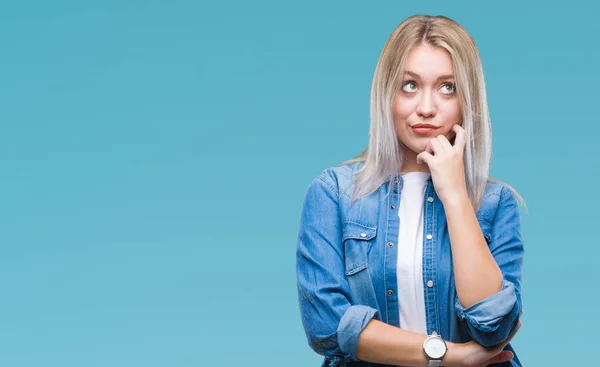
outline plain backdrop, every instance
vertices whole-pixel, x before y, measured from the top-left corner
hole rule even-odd
[[[530,212],[522,211],[526,252],[523,283],[524,325],[512,342],[524,366],[575,366],[592,362],[598,327],[598,180],[600,57],[597,23],[598,8],[582,1],[543,2],[507,1],[501,3],[430,1],[242,1],[204,2],[184,0],[1,1],[0,14],[0,366],[60,367],[319,366],[322,359],[308,347],[298,311],[295,277],[295,250],[301,204],[307,186],[320,172],[358,154],[368,143],[370,83],[379,54],[390,33],[403,20],[413,14],[447,15],[462,24],[476,40],[483,61],[493,125],[492,175],[513,185],[524,196]]]

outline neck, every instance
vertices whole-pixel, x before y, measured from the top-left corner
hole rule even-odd
[[[400,173],[403,174],[410,172],[422,172],[431,173],[425,161],[418,165],[416,158],[418,154],[409,149],[404,149],[404,161],[401,167]]]

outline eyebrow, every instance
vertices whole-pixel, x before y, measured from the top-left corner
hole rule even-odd
[[[442,75],[437,78],[437,81],[441,80],[450,79],[454,78],[454,75],[450,74],[448,75]],[[407,70],[404,73],[419,79],[420,79],[420,77],[417,73]]]

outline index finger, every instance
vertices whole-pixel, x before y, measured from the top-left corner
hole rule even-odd
[[[456,134],[454,145],[456,147],[460,150],[462,151],[464,148],[466,144],[466,131],[463,127],[458,124],[454,124],[456,125],[453,125],[452,130],[454,130]]]

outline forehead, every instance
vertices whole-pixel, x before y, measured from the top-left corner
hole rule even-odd
[[[405,67],[405,71],[410,71],[417,74],[424,79],[435,79],[441,75],[448,75],[453,74],[453,70],[452,59],[448,51],[440,47],[436,47],[425,44],[418,46],[410,51]]]

